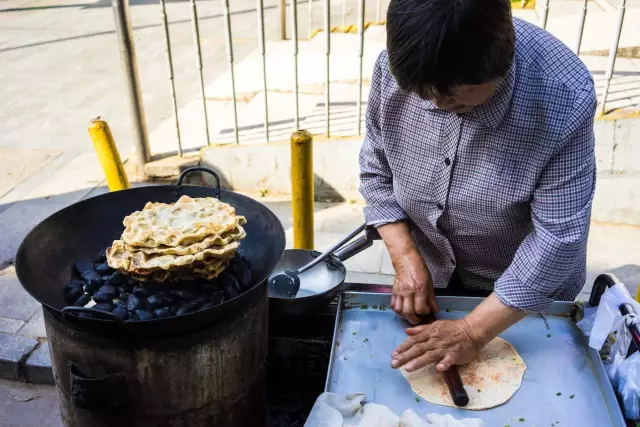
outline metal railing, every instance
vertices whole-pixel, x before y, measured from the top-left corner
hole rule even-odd
[[[328,136],[332,134],[331,73],[332,36],[332,17],[338,16],[341,31],[350,32],[357,28],[358,48],[354,53],[358,58],[357,80],[356,121],[352,133],[358,135],[362,134],[365,37],[367,22],[366,0],[343,0],[331,2],[331,0],[299,0],[290,2],[280,0],[280,38],[287,38],[287,14],[289,18],[293,73],[292,132],[301,126],[300,107],[299,57],[299,8],[306,5],[308,32],[310,39],[318,30],[313,31],[315,6],[322,2],[322,25],[325,68],[323,88],[324,98],[323,131]],[[112,0],[118,37],[134,124],[135,145],[141,165],[150,160],[147,129],[136,64],[135,52],[127,0]],[[267,67],[267,54],[264,0],[256,0],[255,7],[257,22],[257,46],[261,59],[261,69],[256,74],[256,79],[262,78],[262,90],[264,98],[264,122],[262,126],[266,142],[272,139],[269,117]],[[232,25],[232,16],[229,0],[222,0],[222,16],[224,21],[225,43],[230,81],[233,113],[233,142],[240,144],[240,129],[238,119],[238,105]],[[169,21],[167,17],[166,0],[159,0],[168,74],[178,155],[182,156],[184,151],[183,136],[180,131],[179,106],[177,100]],[[202,135],[206,144],[211,144],[212,140],[204,81],[202,48],[200,34],[197,0],[190,0],[191,23],[203,118]],[[599,114],[604,114],[622,31],[626,7],[626,0],[620,0],[618,19],[610,52],[604,82],[604,92],[599,105]],[[580,53],[587,14],[587,0],[582,0],[574,51]],[[380,23],[383,19],[388,0],[369,1],[376,6],[370,11],[374,22]],[[539,5],[540,26],[546,29],[549,15],[554,11],[547,0],[542,0]],[[357,10],[354,24],[347,25],[354,5]]]

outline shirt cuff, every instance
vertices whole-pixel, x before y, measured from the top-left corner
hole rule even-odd
[[[374,205],[366,205],[364,208],[364,213],[366,224],[378,227],[387,224],[401,221],[408,218],[408,217],[402,208],[397,203],[385,203],[383,204],[379,203]]]
[[[521,311],[542,312],[547,309],[554,299],[528,286],[515,277],[508,269],[495,283],[494,292],[500,301],[506,306],[512,309]]]

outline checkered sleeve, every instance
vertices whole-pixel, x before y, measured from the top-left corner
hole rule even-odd
[[[382,70],[383,64],[386,60],[384,51],[378,59],[373,72],[370,95],[366,113],[366,135],[359,155],[360,175],[360,183],[359,190],[365,200],[366,204],[364,211],[366,222],[371,225],[380,225],[399,221],[406,218],[406,214],[396,201],[393,189],[393,176],[386,157],[380,125],[380,120],[383,85],[383,74]]]
[[[573,300],[584,284],[586,271],[586,250],[595,184],[595,165],[593,120],[597,102],[592,83],[577,96],[571,116],[566,123],[559,147],[542,172],[533,195],[531,206],[533,229],[519,247],[510,266],[495,283],[495,293],[504,304],[515,309],[533,311],[542,311],[554,300]],[[569,279],[571,273],[579,267],[583,269],[585,273],[573,279]]]

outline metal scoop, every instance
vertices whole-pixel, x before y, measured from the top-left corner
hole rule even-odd
[[[300,288],[300,280],[299,275],[317,265],[360,233],[365,229],[366,224],[363,224],[342,240],[307,264],[295,270],[286,270],[276,274],[269,280],[269,291],[270,295],[279,298],[295,298]]]

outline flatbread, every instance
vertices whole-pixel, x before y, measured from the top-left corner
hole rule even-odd
[[[525,372],[527,368],[525,363],[511,344],[500,338],[495,338],[481,350],[475,360],[467,365],[459,366],[459,372],[470,399],[469,404],[463,409],[476,410],[489,409],[503,404],[509,400],[520,387]],[[421,369],[410,373],[401,368],[401,371],[410,384],[414,392],[428,402],[444,406],[456,407],[451,398],[442,373],[437,371],[434,363]]]
[[[221,235],[208,236],[203,241],[186,245],[173,247],[164,245],[152,248],[136,247],[125,244],[125,248],[129,253],[141,252],[148,255],[178,255],[176,256],[193,255],[202,252],[209,248],[217,246],[219,247],[227,245],[230,243],[242,240],[246,237],[246,233],[243,227],[239,225],[236,228]]]
[[[192,198],[183,195],[177,202],[170,204],[148,202],[142,211],[137,211],[126,217],[123,222],[125,229],[121,238],[128,246],[152,248],[163,246],[175,247],[188,245],[199,242],[210,236],[220,236],[246,223],[246,218],[235,214],[235,210],[232,206],[215,198]]]
[[[160,270],[166,271],[181,267],[185,267],[196,262],[201,261],[205,262],[220,258],[228,258],[232,257],[239,246],[239,242],[232,242],[223,246],[213,246],[195,254],[187,255],[148,255],[142,252],[131,252],[127,250],[124,242],[120,240],[116,240],[107,250],[107,262],[110,267],[125,272],[136,274],[144,274]]]

